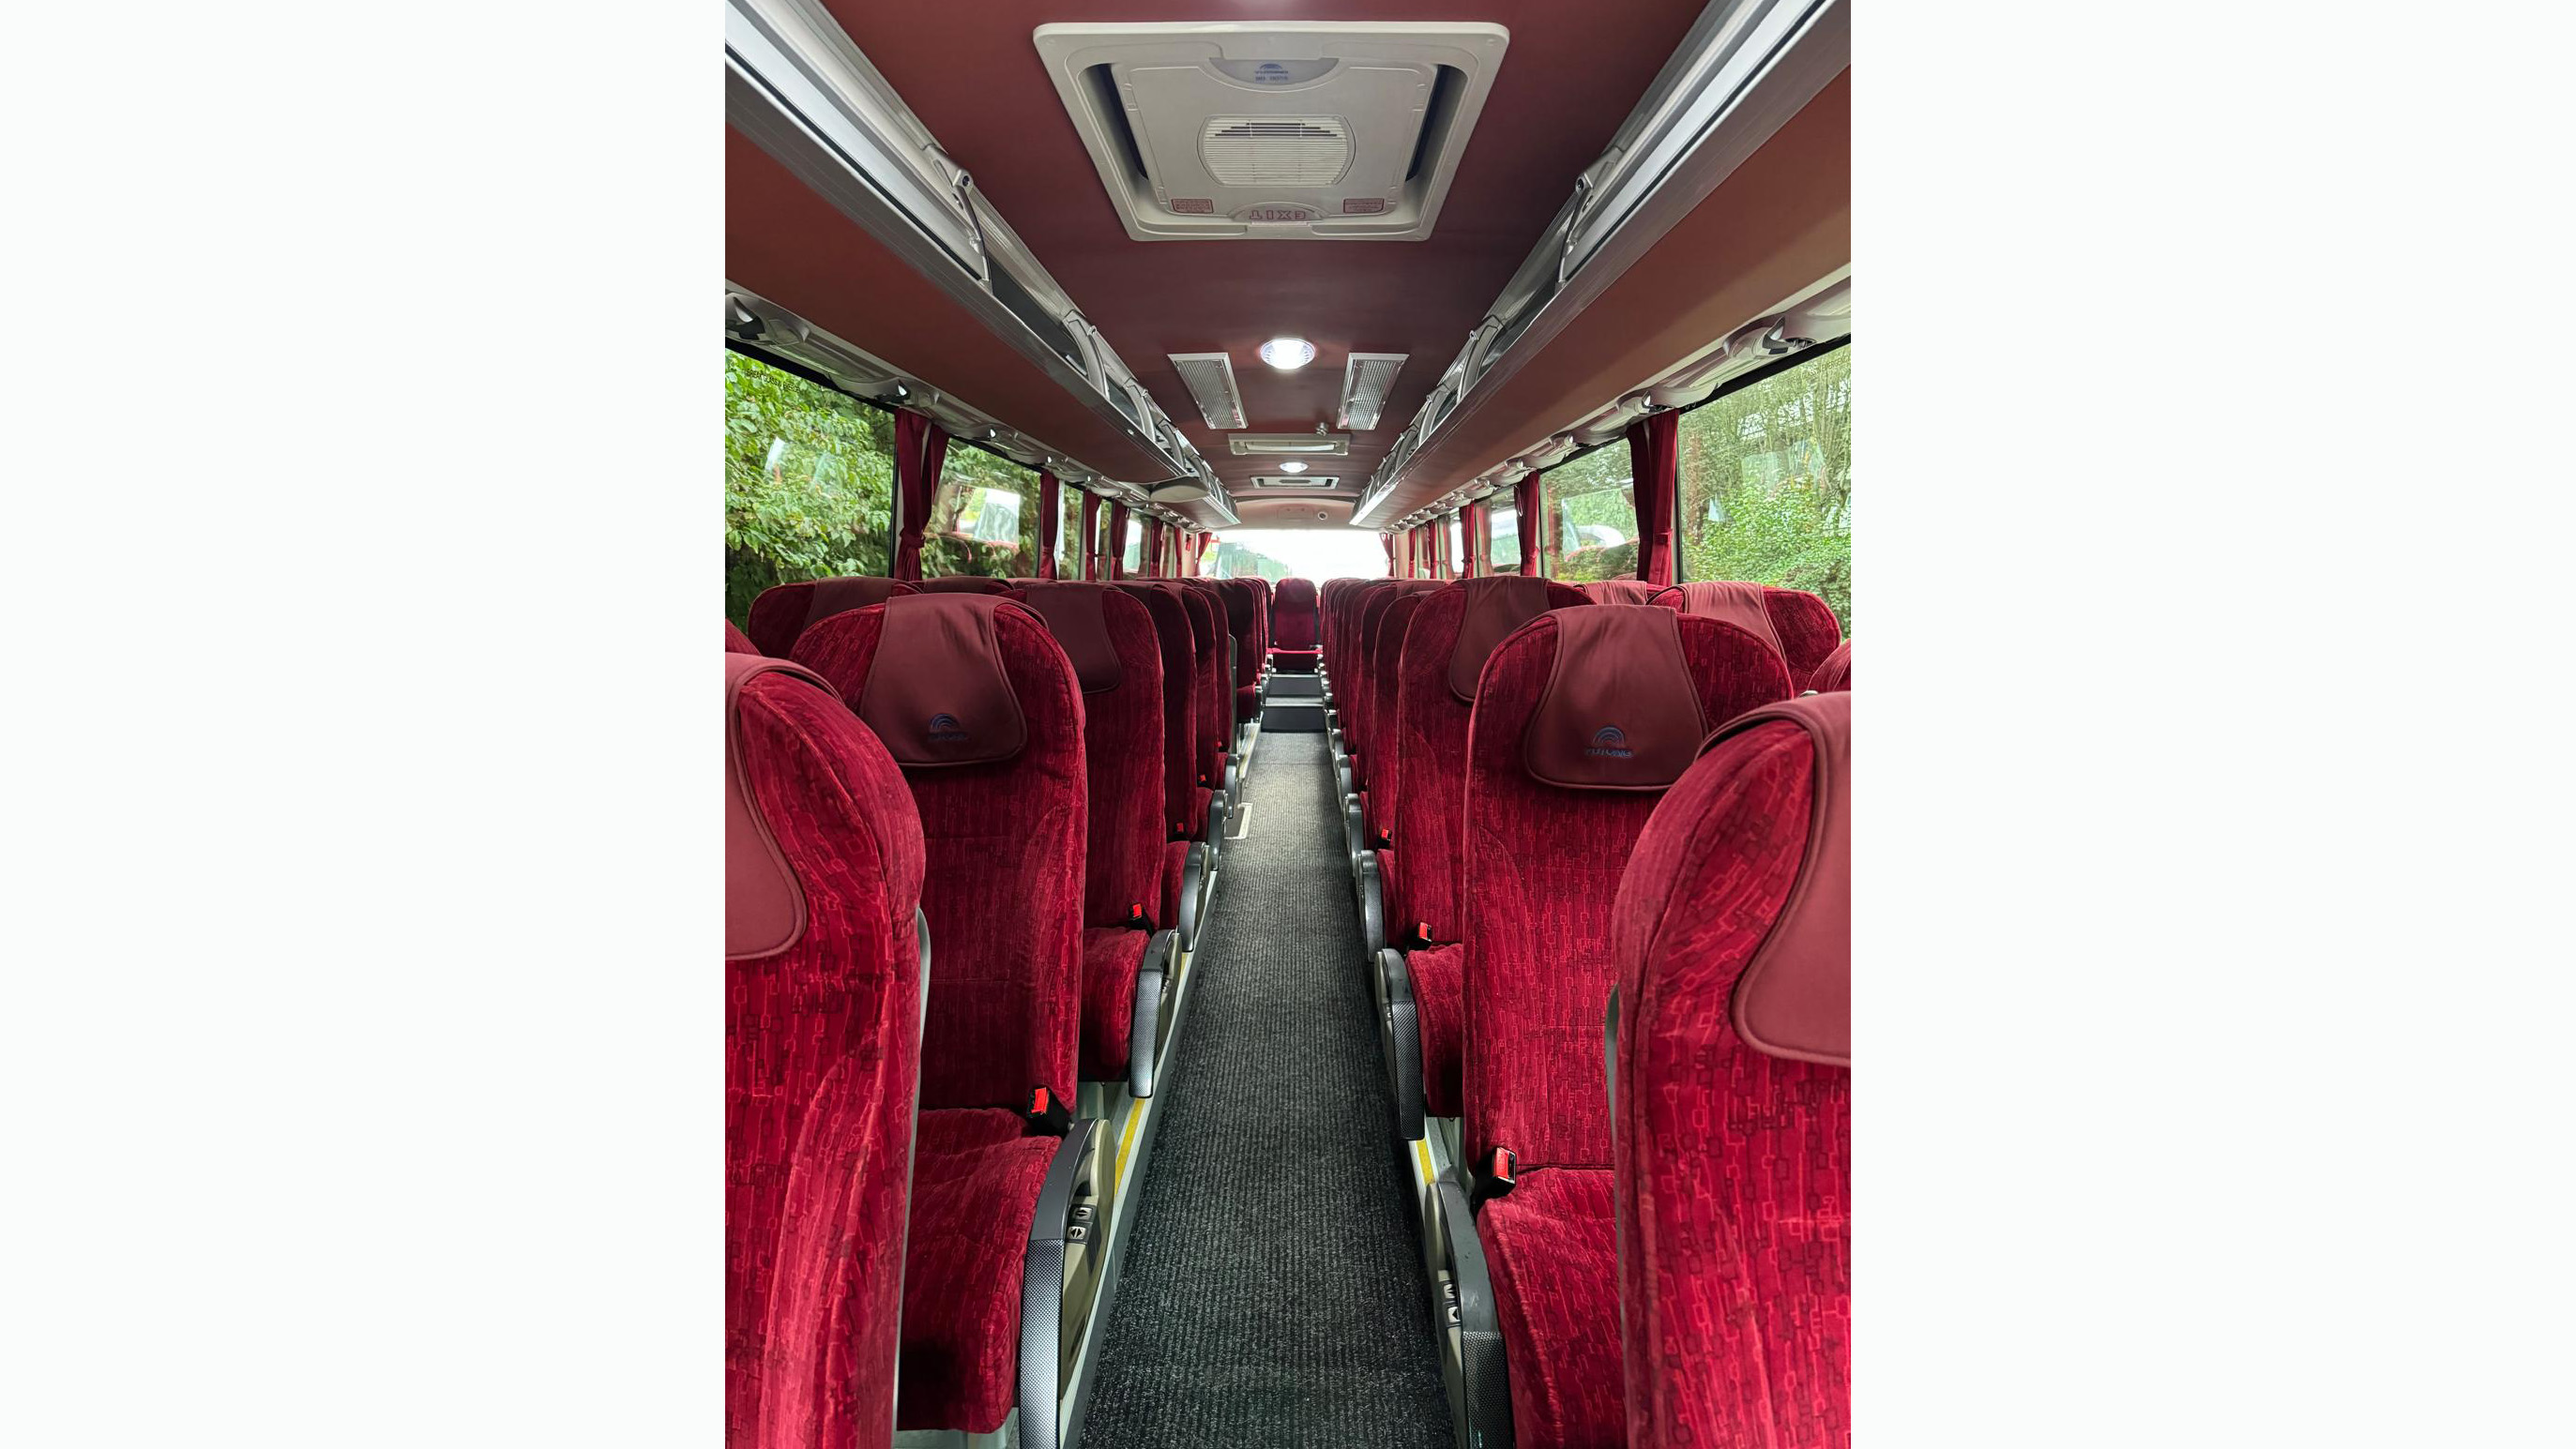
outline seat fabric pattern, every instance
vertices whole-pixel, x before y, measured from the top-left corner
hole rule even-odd
[[[786,658],[805,629],[831,615],[883,603],[887,598],[916,592],[915,586],[889,577],[862,575],[833,577],[775,585],[758,595],[748,613],[745,632],[759,653],[776,658]]]
[[[1665,792],[1567,789],[1541,783],[1527,774],[1522,741],[1557,663],[1556,616],[1547,614],[1504,641],[1485,666],[1469,745],[1464,920],[1462,1117],[1467,1160],[1482,1160],[1495,1145],[1512,1148],[1524,1166],[1611,1166],[1602,1034],[1611,979],[1610,911],[1636,838]],[[1729,624],[1676,614],[1680,651],[1708,728],[1789,695],[1785,669],[1770,645]],[[1612,672],[1640,667],[1639,661],[1595,657],[1584,666]]]
[[[1558,1167],[1524,1172],[1517,1188],[1483,1207],[1476,1226],[1493,1284],[1498,1323],[1504,1342],[1516,1449],[1619,1449],[1624,1443],[1619,1299],[1611,1287],[1616,1267],[1610,1172]],[[1762,1441],[1715,1439],[1713,1445],[1750,1444]]]
[[[1849,691],[1851,687],[1851,643],[1847,640],[1839,644],[1815,669],[1807,684],[1807,688],[1820,693]]]
[[[1086,928],[1083,933],[1084,978],[1081,1023],[1080,1074],[1086,1080],[1124,1080],[1129,1068],[1135,984],[1151,934],[1141,928]]]
[[[1681,594],[1675,586],[1654,584],[1630,579],[1586,582],[1578,587],[1596,603],[1621,604],[1653,604],[1677,609],[1681,607]]]
[[[733,653],[758,654],[761,652],[740,629],[727,620],[725,626],[726,641],[725,646],[726,652]]]
[[[1129,581],[1113,585],[1145,605],[1158,637],[1163,687],[1163,804],[1171,838],[1195,838],[1204,828],[1204,818],[1196,808],[1197,770],[1193,752],[1198,691],[1193,687],[1195,656],[1190,623],[1177,586],[1145,581]],[[1168,927],[1174,923],[1166,917],[1156,923]]]
[[[1463,1030],[1463,945],[1452,944],[1412,951],[1404,961],[1414,994],[1423,1076],[1423,1107],[1426,1117],[1454,1117],[1460,1114],[1461,1076],[1461,1041]]]
[[[1812,592],[1765,586],[1762,598],[1794,680],[1806,680],[1843,639],[1841,626],[1827,601]]]
[[[1099,596],[1102,620],[1120,669],[1116,686],[1082,695],[1089,823],[1082,921],[1086,927],[1121,927],[1138,905],[1152,912],[1162,876],[1162,848],[1169,824],[1163,818],[1165,700],[1163,692],[1161,643],[1144,603],[1107,584],[1039,583],[1021,598],[1071,597],[1090,593]]]
[[[1733,1001],[1741,975],[1783,910],[1809,842],[1815,746],[1797,724],[1765,720],[1715,744],[1668,795],[1640,842],[1615,911],[1622,1014],[1617,1052],[1617,1173],[1628,1442],[1637,1445],[1758,1444],[1786,1449],[1841,1449],[1849,1444],[1849,1068],[1772,1057],[1750,1048],[1736,1032]]]
[[[1280,581],[1271,612],[1274,635],[1273,653],[1288,657],[1303,667],[1311,667],[1311,659],[1318,647],[1319,621],[1313,582],[1302,578],[1291,578]]]
[[[767,824],[804,897],[805,930],[777,955],[727,962],[726,1437],[730,1445],[886,1444],[895,1402],[894,1308],[900,1301],[921,990],[913,910],[920,894],[924,849],[905,782],[882,747],[836,698],[793,676],[771,674],[745,680],[735,707],[747,798]]]
[[[927,848],[923,901],[934,943],[933,985],[923,1041],[922,1106],[1023,1108],[1038,1085],[1071,1102],[1074,1087],[1081,984],[1081,922],[1087,818],[1081,707],[1071,664],[1039,619],[1025,609],[997,598],[934,594],[894,598],[888,604],[833,616],[807,629],[793,655],[853,700],[861,696],[891,618],[911,609],[964,608],[991,610],[1003,674],[1022,711],[1026,739],[1017,754],[994,762],[907,770]]]
[[[1233,734],[1227,719],[1230,703],[1226,680],[1223,625],[1218,606],[1208,593],[1187,583],[1175,583],[1171,588],[1187,613],[1192,629],[1194,696],[1192,710],[1196,731],[1194,760],[1198,784],[1211,787],[1223,781],[1226,750]]]
[[[1409,630],[1425,598],[1445,585],[1432,581],[1407,581],[1418,586],[1399,592],[1374,619],[1374,631],[1367,646],[1368,674],[1364,686],[1367,698],[1362,753],[1372,797],[1371,812],[1364,824],[1372,832],[1393,832],[1400,783],[1395,764],[1396,720],[1401,657]],[[1391,914],[1389,922],[1410,924],[1409,918]]]
[[[991,1433],[999,1429],[1016,1403],[1017,1352],[1027,1241],[1039,1194],[1059,1138],[1030,1135],[1017,1113],[988,1109],[950,1109],[921,1112],[913,1166],[913,1206],[903,1296],[898,1427]]]

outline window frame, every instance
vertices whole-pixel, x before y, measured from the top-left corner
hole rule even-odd
[[[1705,398],[1673,411],[1678,414],[1676,427],[1692,413],[1849,347],[1852,338],[1847,335],[1782,357],[1728,381]],[[1687,550],[1682,547],[1684,470],[1676,465],[1671,506],[1675,533],[1671,552],[1675,585],[1689,581]],[[1838,618],[1838,622],[1848,630],[1848,619]]]

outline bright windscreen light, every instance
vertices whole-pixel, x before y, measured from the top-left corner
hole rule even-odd
[[[1308,465],[1304,461],[1297,459],[1290,459],[1281,462],[1278,466],[1284,472],[1293,474],[1306,472]]]
[[[1304,366],[1316,357],[1316,348],[1312,343],[1300,338],[1283,337],[1273,339],[1262,344],[1258,350],[1261,359],[1275,368],[1289,370]]]

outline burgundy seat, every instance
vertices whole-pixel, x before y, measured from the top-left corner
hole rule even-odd
[[[800,666],[762,656],[744,645],[726,657],[726,1279],[728,1444],[889,1444],[893,1421],[920,1036],[924,951],[917,915],[924,865],[922,834],[905,783],[886,751],[822,680]]]
[[[1292,672],[1312,672],[1317,659],[1319,621],[1314,586],[1310,580],[1292,577],[1281,581],[1271,610],[1274,638],[1271,650],[1273,668]]]
[[[1764,602],[1795,680],[1807,678],[1843,639],[1841,626],[1830,605],[1818,595],[1800,590],[1764,586]]]
[[[1598,605],[1545,614],[1497,646],[1482,675],[1469,743],[1465,810],[1461,1162],[1476,1169],[1481,1210],[1457,1270],[1472,1280],[1474,1256],[1490,1276],[1490,1294],[1462,1286],[1462,1301],[1491,1304],[1492,1330],[1505,1358],[1512,1441],[1525,1449],[1622,1443],[1623,1415],[1611,1219],[1611,1146],[1601,1036],[1612,982],[1611,909],[1635,841],[1664,791],[1684,774],[1709,729],[1790,692],[1778,653],[1743,629],[1656,606]],[[1440,1192],[1450,1235],[1463,1236],[1476,1205],[1447,1183]],[[1490,1362],[1471,1366],[1468,1402],[1487,1413],[1496,1403]]]
[[[1373,964],[1395,922],[1406,920],[1400,891],[1389,891],[1399,843],[1393,833],[1400,780],[1395,769],[1396,685],[1407,633],[1424,598],[1447,585],[1435,579],[1406,580],[1376,618],[1364,648],[1369,662],[1365,734],[1360,745],[1362,781],[1356,795],[1363,852],[1355,864],[1355,888],[1358,893],[1366,960]]]
[[[1195,949],[1206,874],[1209,867],[1207,797],[1200,786],[1193,749],[1200,692],[1193,687],[1194,645],[1188,615],[1177,585],[1158,581],[1124,581],[1113,586],[1146,605],[1160,644],[1164,700],[1164,822],[1168,827],[1163,859],[1162,888],[1152,905],[1155,924],[1179,928],[1183,950]]]
[[[1404,908],[1402,916],[1386,916],[1389,944],[1375,959],[1377,997],[1388,1011],[1388,1057],[1401,1136],[1419,1138],[1425,1117],[1458,1116],[1462,879],[1467,740],[1480,675],[1495,646],[1526,623],[1553,609],[1596,607],[1576,588],[1537,577],[1506,575],[1463,580],[1423,596],[1405,639],[1398,675],[1393,757],[1398,774],[1393,835],[1405,846],[1380,873],[1382,888]]]
[[[759,652],[771,657],[786,658],[806,627],[835,614],[882,603],[889,597],[915,592],[913,585],[890,578],[874,576],[844,576],[772,586],[756,597],[748,615],[746,633]]]
[[[816,623],[796,644],[796,658],[836,686],[901,767],[919,815],[927,854],[922,902],[935,948],[923,1045],[921,1093],[903,1310],[897,1428],[997,1432],[1016,1404],[1027,1422],[1055,1412],[1053,1374],[1031,1375],[1030,1400],[1022,1400],[1018,1365],[1024,1340],[1040,1364],[1055,1361],[1063,1234],[1077,1166],[1092,1146],[1096,1122],[1066,1119],[1074,1097],[1083,986],[1082,915],[1087,812],[1080,695],[1069,658],[1034,613],[998,597],[960,593],[907,595]]]
[[[726,641],[725,648],[728,653],[760,654],[760,652],[744,633],[727,620],[725,627]]]
[[[1009,593],[1014,586],[1008,579],[969,575],[951,575],[917,581],[913,586],[921,592],[932,593],[950,592],[993,595],[997,596]]]
[[[1807,690],[1820,693],[1847,692],[1851,689],[1851,643],[1845,639],[1817,667],[1808,680]]]
[[[1079,1072],[1085,1080],[1127,1080],[1135,1096],[1151,1096],[1159,1020],[1176,977],[1176,931],[1151,929],[1162,891],[1164,754],[1161,646],[1145,604],[1111,585],[1079,582],[1031,582],[1011,596],[1043,621],[1066,653],[1082,696],[1088,811],[1083,903],[1084,979]]]
[[[1238,727],[1257,719],[1259,711],[1259,682],[1267,645],[1259,629],[1258,593],[1247,582],[1237,579],[1216,580],[1226,608],[1229,630],[1235,641],[1235,671],[1233,679],[1233,717]]]
[[[1401,581],[1391,579],[1362,580],[1339,596],[1328,626],[1333,675],[1333,742],[1337,749],[1336,766],[1338,791],[1349,807],[1364,782],[1364,771],[1357,756],[1366,710],[1369,674],[1361,643],[1364,623],[1393,595]],[[1349,845],[1355,857],[1361,843],[1356,829],[1351,829]]]
[[[1758,1444],[1788,1449],[1844,1449],[1850,1442],[1849,694],[1825,694],[1754,710],[1718,730],[1642,832],[1613,911],[1619,1006],[1612,1055],[1617,1260],[1628,1446]]]
[[[1193,580],[1177,580],[1172,582],[1189,618],[1192,632],[1194,686],[1199,692],[1193,701],[1195,763],[1199,788],[1208,792],[1209,807],[1222,815],[1227,798],[1226,786],[1231,738],[1232,691],[1227,681],[1225,633],[1220,604]],[[1211,851],[1221,850],[1222,825],[1210,834]]]
[[[1733,624],[1762,639],[1782,656],[1792,681],[1802,681],[1813,671],[1812,663],[1802,670],[1789,660],[1766,603],[1764,586],[1744,582],[1704,581],[1679,585],[1677,606],[1685,613]]]
[[[1667,607],[1679,608],[1680,598],[1673,586],[1652,584],[1634,580],[1602,580],[1579,585],[1582,591],[1596,603],[1626,604],[1657,604]]]

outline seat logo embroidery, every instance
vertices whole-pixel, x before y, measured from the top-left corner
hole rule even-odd
[[[1591,746],[1584,751],[1587,756],[1622,758],[1631,758],[1634,752],[1627,747],[1624,731],[1614,724],[1600,728],[1593,736]]]
[[[962,743],[968,740],[969,736],[955,716],[944,712],[933,715],[929,723],[927,738],[930,743],[938,744],[951,743]]]

